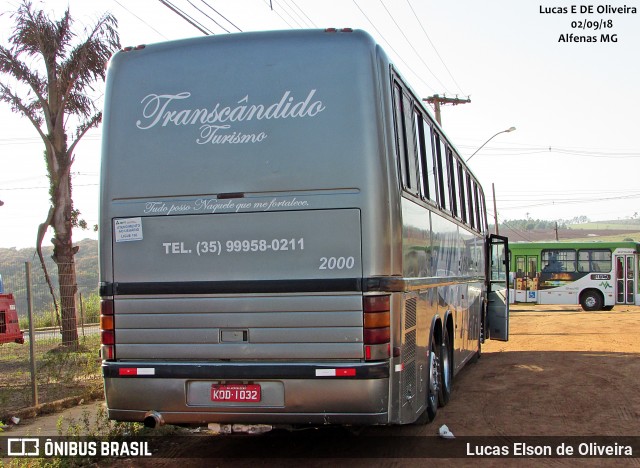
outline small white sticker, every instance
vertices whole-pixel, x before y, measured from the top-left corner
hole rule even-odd
[[[136,218],[116,219],[114,223],[115,239],[116,242],[136,241],[143,240],[142,223],[141,216]]]

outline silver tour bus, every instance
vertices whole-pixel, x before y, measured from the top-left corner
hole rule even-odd
[[[101,174],[100,265],[102,367],[109,418],[121,421],[140,421],[152,427],[162,424],[250,423],[271,425],[370,424],[426,423],[449,401],[454,376],[480,352],[484,338],[508,339],[507,239],[488,235],[484,195],[480,184],[383,51],[365,31],[328,29],[219,35],[127,48],[115,54],[109,65],[104,110]]]

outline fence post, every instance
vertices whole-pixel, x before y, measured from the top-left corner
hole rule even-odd
[[[36,361],[34,349],[35,338],[33,320],[33,305],[32,296],[31,273],[31,266],[30,262],[25,262],[26,280],[27,306],[29,330],[29,341],[30,363],[32,394],[33,405],[36,406],[39,404],[38,397],[36,367]]]
[[[84,316],[84,304],[82,294],[83,293],[79,292],[80,312],[80,318],[82,334],[83,339],[85,336],[84,321],[85,323]]]

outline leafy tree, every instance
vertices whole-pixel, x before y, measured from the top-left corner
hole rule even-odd
[[[84,30],[81,39],[72,31],[73,21],[68,8],[59,20],[50,19],[42,10],[34,9],[30,1],[24,0],[12,17],[15,23],[8,47],[0,46],[0,100],[9,104],[14,112],[21,114],[32,123],[45,146],[44,154],[49,180],[51,205],[47,217],[38,229],[36,247],[42,266],[46,270],[41,248],[44,235],[49,227],[53,228],[53,259],[57,267],[60,302],[62,338],[64,346],[77,346],[78,338],[76,319],[76,273],[74,257],[79,248],[72,243],[72,227],[78,223],[78,211],[73,208],[71,177],[70,173],[76,145],[87,131],[101,123],[102,114],[86,94],[100,80],[104,80],[106,64],[112,54],[120,48],[117,21],[111,14],[105,14],[90,28]]]

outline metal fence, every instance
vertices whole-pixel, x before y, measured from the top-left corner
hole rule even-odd
[[[60,268],[54,265],[48,266],[55,295],[54,300],[40,263],[16,262],[0,265],[4,293],[0,296],[7,310],[0,311],[0,419],[9,417],[19,410],[73,397],[80,397],[100,394],[102,387],[99,352],[99,299],[95,291],[68,292],[61,297],[59,293],[70,289],[57,286],[60,275],[71,271],[67,265]],[[16,313],[23,336],[23,344],[2,332],[7,331],[9,322],[15,319]],[[74,336],[77,329],[77,340],[69,341],[68,336]],[[5,305],[15,300],[15,309]],[[61,311],[63,303],[67,310]],[[2,318],[6,324],[2,328]],[[63,343],[63,330],[66,338]]]

